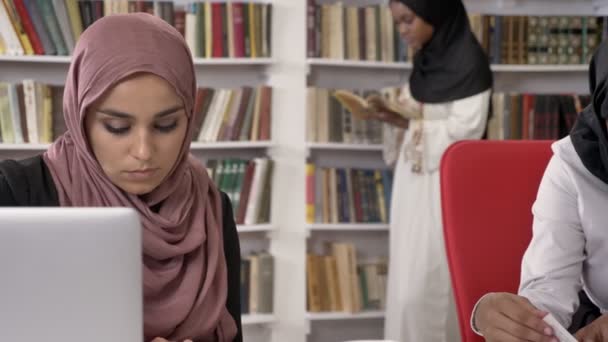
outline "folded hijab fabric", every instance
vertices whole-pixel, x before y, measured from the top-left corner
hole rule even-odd
[[[97,21],[83,33],[75,49],[66,81],[63,103],[64,115],[68,131],[54,143],[44,155],[44,159],[52,175],[62,206],[134,207],[139,213],[143,228],[144,334],[147,340],[158,336],[174,340],[192,339],[198,341],[231,341],[236,334],[236,325],[225,306],[227,295],[227,271],[223,248],[221,202],[220,193],[210,180],[201,164],[189,155],[189,146],[196,119],[192,113],[196,84],[192,59],[189,49],[179,32],[159,18],[148,14],[108,15]],[[123,79],[137,73],[150,73],[161,77],[174,87],[176,92],[182,99],[189,119],[187,133],[177,161],[171,172],[160,186],[144,197],[127,194],[116,186],[108,179],[91,151],[84,129],[84,118],[88,107],[104,93]]]
[[[584,165],[591,173],[608,185],[608,144],[606,122],[608,118],[608,99],[607,95],[608,87],[608,42],[604,41],[600,45],[596,51],[590,64],[589,73],[589,80],[591,95],[591,103],[579,115],[570,134],[572,142],[577,153]]]
[[[471,30],[467,14],[461,0],[394,0],[402,3],[408,7],[418,16],[434,27],[434,34],[430,41],[415,55],[409,84],[412,95],[417,101],[424,103],[443,103],[461,99],[478,94],[492,87],[492,75],[487,56]]]

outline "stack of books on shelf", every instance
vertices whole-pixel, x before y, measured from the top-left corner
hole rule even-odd
[[[265,86],[255,88],[247,87],[236,89],[220,89],[198,88],[195,104],[195,109],[201,119],[201,124],[195,132],[193,137],[194,141],[205,142],[228,141],[269,141],[271,137],[271,118],[272,88]]]
[[[306,167],[306,219],[308,223],[389,223],[389,214],[393,178],[392,171],[386,170],[327,168],[308,163]]]
[[[223,160],[211,160],[207,161],[207,170],[209,175],[220,190],[226,193],[232,202],[236,224],[244,225],[264,224],[270,222],[271,194],[274,165],[273,160],[266,158],[257,158],[252,160],[229,159]]]
[[[578,115],[590,102],[590,97],[582,95],[554,95],[516,94],[494,93],[492,99],[492,113],[488,121],[488,138],[494,140],[517,139],[556,140],[568,135]]]
[[[270,37],[272,8],[270,4],[239,2],[196,2],[188,3],[184,6],[177,6],[171,1],[83,0],[2,0],[0,4],[0,53],[14,56],[29,55],[71,55],[76,42],[84,30],[97,20],[107,15],[138,12],[145,12],[162,18],[182,33],[195,57],[214,58],[226,57],[231,58],[245,58],[270,57],[271,53]]]
[[[345,108],[340,103],[333,95],[336,89],[314,88],[307,88],[307,142],[330,143],[365,144],[383,144],[383,124],[376,120],[363,120],[356,117]],[[397,96],[396,89],[383,89],[382,92],[387,96]],[[373,91],[354,91],[364,97]]]
[[[328,251],[325,255],[307,254],[307,265],[306,269],[307,279],[307,307],[309,312],[345,312],[352,313],[375,310],[384,310],[386,297],[387,261],[383,258],[376,262],[358,262],[354,245],[348,243],[332,243],[327,246]]]
[[[0,83],[0,142],[7,144],[36,143],[50,143],[58,136],[64,133],[66,129],[62,113],[63,93],[63,86],[48,85],[30,80],[25,80],[20,83]]]
[[[606,38],[608,31],[607,18],[600,17],[558,16],[490,16],[471,14],[470,19],[472,29],[488,54],[491,63],[496,64],[587,64],[602,39]]]
[[[241,314],[268,314],[273,312],[273,306],[274,260],[273,256],[265,252],[260,253],[256,253],[241,258],[240,274]]]
[[[395,27],[389,7],[385,5],[358,6],[345,4],[341,2],[317,4],[315,0],[308,0],[307,11],[307,54],[309,58],[323,58],[343,60],[394,62],[411,60],[413,52],[395,31]]]

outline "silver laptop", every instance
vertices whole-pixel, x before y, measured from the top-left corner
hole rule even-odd
[[[130,342],[143,340],[141,230],[138,215],[134,210],[125,208],[0,208],[0,341],[22,342],[43,341],[82,342]]]

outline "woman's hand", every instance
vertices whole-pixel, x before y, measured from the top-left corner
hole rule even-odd
[[[154,338],[151,342],[173,342],[160,337],[156,337],[158,338]],[[186,340],[182,341],[184,342],[193,342],[192,340],[188,339]]]
[[[367,97],[366,100],[368,104],[371,111],[370,119],[375,119],[401,128],[407,129],[409,125],[409,121],[396,113],[392,111],[386,106],[385,99],[379,95],[374,94]]]
[[[537,309],[525,298],[509,293],[492,293],[483,298],[479,304],[475,313],[474,321],[475,325],[480,331],[488,342],[509,342],[513,341],[548,342],[559,342],[555,336],[552,328],[545,322],[542,319],[547,313]]]
[[[608,315],[605,314],[600,317],[585,327],[581,329],[575,334],[575,338],[579,341],[584,342],[595,342],[608,341]]]
[[[379,111],[372,114],[371,118],[405,129],[409,128],[409,120],[405,119],[397,114],[389,111]]]

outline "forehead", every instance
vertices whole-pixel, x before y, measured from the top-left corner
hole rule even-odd
[[[182,103],[181,98],[170,83],[158,76],[153,74],[137,74],[124,79],[109,89],[94,103],[94,107],[107,106],[119,106],[122,108],[116,108],[126,110],[126,108],[135,109],[155,108],[159,106],[165,107]]]
[[[391,1],[390,4],[391,11],[394,17],[411,16],[415,16],[415,13],[407,6],[401,2],[399,1]]]

